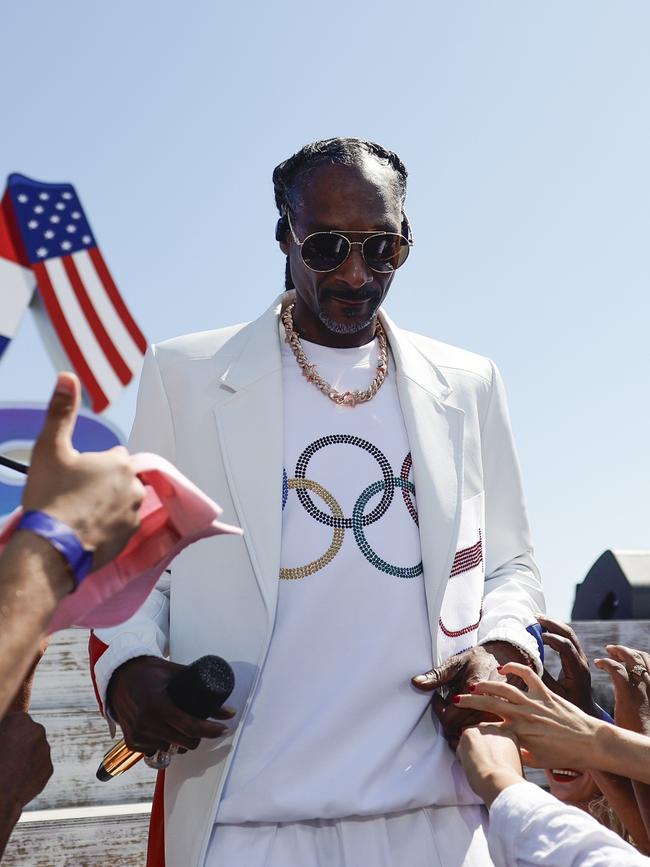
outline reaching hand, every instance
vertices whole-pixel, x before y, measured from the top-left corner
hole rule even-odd
[[[144,488],[132,469],[127,449],[120,447],[97,453],[80,453],[72,447],[72,435],[80,403],[80,386],[77,377],[70,373],[60,373],[49,405],[43,429],[35,444],[23,497],[24,510],[41,510],[68,524],[79,537],[84,547],[94,551],[93,568],[97,569],[114,559],[138,527],[138,510],[144,498]]]
[[[528,687],[528,692],[524,693],[510,684],[494,681],[484,681],[475,685],[471,695],[461,695],[454,697],[458,707],[495,715],[504,721],[504,727],[515,735],[523,750],[524,763],[532,767],[570,767],[578,769],[590,767],[592,758],[591,740],[605,723],[586,714],[567,700],[551,692],[530,668],[516,663],[509,663],[501,668],[501,673],[518,675]]]
[[[591,690],[591,678],[588,660],[573,629],[567,624],[544,617],[539,616],[538,620],[543,629],[543,642],[559,654],[562,668],[556,680],[545,669],[542,678],[544,683],[552,692],[566,699],[590,715],[600,717],[600,713],[594,701]]]
[[[438,693],[432,698],[432,707],[443,727],[444,732],[454,748],[462,728],[495,719],[491,715],[457,707],[453,702],[454,696],[467,690],[471,685],[483,680],[506,680],[497,671],[500,665],[514,659],[521,660],[523,656],[517,647],[506,642],[490,642],[451,657],[439,666],[426,673],[412,678],[413,685],[424,691],[431,691],[446,688],[447,694],[445,699]]]
[[[610,658],[595,659],[595,665],[609,675],[615,691],[615,723],[622,727],[646,735],[650,735],[650,654],[621,645],[606,645]]]
[[[461,761],[471,787],[489,807],[499,793],[508,786],[521,782],[523,778],[523,773],[518,744],[513,736],[501,725],[490,723],[485,723],[465,729],[461,735],[456,755]]]

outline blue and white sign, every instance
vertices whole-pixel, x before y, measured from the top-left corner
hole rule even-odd
[[[43,426],[46,410],[45,406],[34,404],[0,404],[0,454],[19,462],[29,464],[33,445]],[[124,443],[124,437],[118,429],[105,419],[81,408],[73,434],[73,446],[80,451],[102,451]],[[0,518],[12,512],[20,503],[25,482],[25,475],[0,466]]]

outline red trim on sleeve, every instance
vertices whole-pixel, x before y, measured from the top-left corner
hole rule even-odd
[[[153,798],[149,829],[146,867],[165,867],[164,819],[164,794],[165,770],[158,772]]]
[[[91,678],[97,702],[99,706],[101,714],[105,716],[105,711],[98,690],[95,675],[95,667],[99,659],[108,648],[108,645],[97,638],[92,630],[89,639],[88,648]]]

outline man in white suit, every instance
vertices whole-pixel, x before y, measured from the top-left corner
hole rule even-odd
[[[159,777],[150,834],[149,867],[260,867],[489,865],[484,832],[485,814],[442,734],[440,719],[449,739],[475,720],[449,702],[469,682],[491,676],[509,658],[541,668],[534,614],[543,608],[502,385],[491,361],[396,328],[380,307],[413,242],[404,209],[406,170],[397,155],[362,139],[333,139],[310,144],[276,168],[277,238],[287,258],[286,293],[251,324],[181,337],[151,348],[145,363],[130,448],[160,452],[224,506],[224,518],[244,527],[245,537],[204,542],[184,552],[135,618],[91,639],[97,693],[133,748],[149,752],[175,742],[186,749]],[[204,653],[217,653],[231,661],[237,677],[231,722],[194,720],[172,706],[163,688],[176,669]],[[433,703],[438,719],[430,711],[431,690],[444,689]]]

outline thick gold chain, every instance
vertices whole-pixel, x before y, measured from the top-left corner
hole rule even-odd
[[[388,374],[388,351],[386,335],[380,321],[376,321],[375,335],[379,345],[379,359],[376,375],[369,387],[362,391],[358,390],[339,392],[320,376],[314,364],[309,361],[303,349],[298,335],[294,328],[292,313],[295,304],[291,304],[286,308],[281,317],[285,329],[286,341],[291,348],[305,378],[337,405],[352,407],[360,403],[369,401],[375,396]]]

